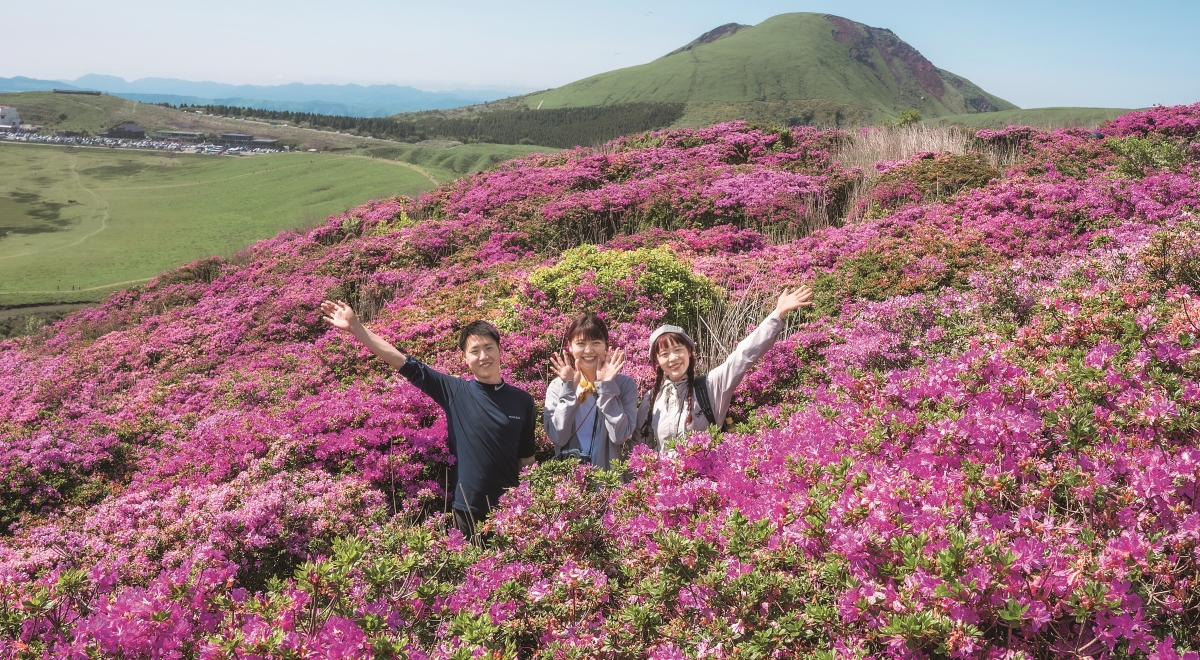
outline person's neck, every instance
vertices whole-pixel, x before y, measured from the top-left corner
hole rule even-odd
[[[596,377],[597,371],[580,368],[580,372],[585,380],[592,383],[596,382]]]
[[[498,374],[491,377],[484,378],[476,376],[477,381],[483,384],[494,385],[501,384],[503,381],[502,377]]]

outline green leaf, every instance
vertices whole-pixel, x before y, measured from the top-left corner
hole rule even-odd
[[[1011,626],[1009,627],[1014,627],[1022,621],[1029,610],[1029,606],[1021,604],[1015,600],[1009,599],[1004,607],[998,610],[999,616]]]

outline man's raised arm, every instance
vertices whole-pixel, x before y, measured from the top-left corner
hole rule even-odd
[[[400,368],[405,362],[408,357],[394,346],[376,335],[363,325],[351,307],[343,301],[324,301],[321,306],[321,310],[324,320],[333,326],[351,333],[358,341],[364,345],[373,353],[394,368]]]

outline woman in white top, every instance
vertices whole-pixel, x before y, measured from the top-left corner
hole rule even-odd
[[[556,377],[547,389],[544,421],[547,434],[558,456],[573,456],[602,469],[610,469],[612,461],[621,457],[622,446],[632,436],[637,406],[637,386],[633,379],[620,373],[625,361],[624,351],[618,348],[610,351],[608,330],[604,321],[594,314],[588,313],[577,318],[568,329],[562,354],[551,357],[551,370]]]
[[[695,366],[696,362],[694,340],[679,326],[663,325],[652,334],[649,343],[651,357],[656,367],[655,383],[638,408],[634,442],[646,444],[662,453],[666,450],[665,441],[682,437],[692,432],[705,430],[711,425],[697,398]],[[784,326],[784,319],[791,311],[811,305],[812,291],[806,286],[790,291],[785,290],[778,299],[776,308],[749,336],[742,340],[724,362],[706,374],[704,383],[714,421],[723,422],[735,389],[751,366],[774,344]]]

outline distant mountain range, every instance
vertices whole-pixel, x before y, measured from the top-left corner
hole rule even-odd
[[[23,77],[0,78],[0,92],[44,91],[56,88],[100,91],[139,102],[202,105],[208,104],[237,106],[263,109],[363,117],[380,117],[398,113],[449,108],[478,104],[508,96],[512,92],[495,90],[454,90],[446,92],[429,92],[407,86],[387,85],[323,85],[296,83],[272,86],[227,84],[212,82],[197,82],[167,78],[144,78],[130,82],[115,76],[89,74],[73,80],[63,81],[41,80]]]
[[[74,87],[59,81],[42,80],[18,76],[10,78],[0,78],[0,93],[35,91],[49,91],[55,88],[60,88],[75,89]]]
[[[592,76],[561,87],[524,96],[524,106],[533,109],[616,105],[626,103],[686,103],[688,114],[697,119],[750,118],[788,121],[790,113],[822,113],[855,121],[855,115],[870,122],[894,116],[907,109],[917,109],[925,118],[1016,109],[1016,105],[987,92],[964,77],[939,68],[890,30],[872,27],[836,16],[816,13],[782,13],[755,26],[729,24],[718,27],[690,43],[648,63]]]

